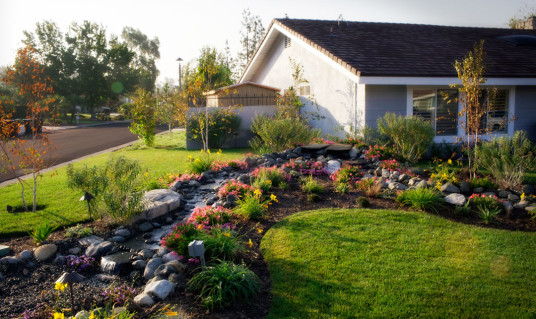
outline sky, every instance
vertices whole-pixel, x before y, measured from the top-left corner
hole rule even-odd
[[[266,29],[269,25],[272,19],[283,17],[309,19],[337,20],[340,15],[347,21],[360,21],[435,24],[440,25],[506,28],[509,19],[536,7],[536,0],[336,0],[323,1],[315,0],[156,0],[150,1],[126,0],[0,0],[0,66],[13,64],[17,49],[22,47],[23,31],[34,31],[36,22],[49,20],[57,23],[64,33],[73,21],[79,22],[86,20],[99,23],[107,28],[107,34],[120,34],[125,25],[138,29],[151,38],[155,37],[159,38],[161,58],[156,62],[160,72],[159,83],[167,79],[178,81],[178,58],[188,61],[195,59],[203,46],[211,46],[223,51],[227,39],[232,52],[236,53],[240,48],[240,35],[242,12],[248,7],[253,15],[259,15]]]

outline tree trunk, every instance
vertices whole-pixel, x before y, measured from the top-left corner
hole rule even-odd
[[[37,174],[35,173],[31,174],[33,175],[33,210],[31,211],[36,212],[36,204],[37,186]]]
[[[23,205],[25,211],[28,211],[27,203],[26,203],[24,195],[24,190],[25,190],[24,186],[24,182],[18,177],[17,178],[21,186],[21,198]]]

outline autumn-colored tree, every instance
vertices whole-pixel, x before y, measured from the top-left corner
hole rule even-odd
[[[160,123],[167,123],[169,131],[171,135],[171,130],[176,124],[181,125],[185,125],[186,115],[189,108],[186,97],[184,96],[183,92],[176,88],[170,88],[167,83],[163,88],[158,90],[157,95],[156,115],[157,119]]]
[[[131,112],[132,122],[129,128],[131,132],[138,135],[139,139],[143,141],[146,146],[150,147],[154,146],[156,122],[155,121],[156,116],[155,115],[156,99],[153,93],[142,88],[138,88],[132,96],[134,106]]]
[[[18,50],[15,64],[8,69],[6,77],[1,80],[16,88],[19,95],[24,96],[26,111],[26,118],[29,123],[25,126],[30,138],[12,138],[8,140],[6,135],[2,150],[4,158],[7,158],[8,169],[14,173],[22,188],[21,194],[24,207],[27,211],[27,205],[24,196],[25,185],[29,185],[16,173],[16,165],[23,170],[25,174],[31,174],[33,182],[33,211],[36,212],[37,196],[37,182],[42,170],[51,164],[46,158],[51,148],[51,142],[46,133],[41,127],[44,116],[48,115],[55,116],[55,114],[49,114],[50,106],[55,101],[52,97],[53,91],[50,78],[45,75],[44,69],[35,56],[35,51],[30,45]],[[16,129],[13,125],[8,131],[12,132]],[[10,117],[3,112],[3,117]]]
[[[480,140],[480,136],[483,132],[482,121],[487,112],[487,106],[485,102],[482,98],[483,94],[483,90],[482,86],[486,81],[484,76],[485,70],[485,61],[484,40],[474,46],[474,47],[462,61],[455,61],[454,66],[458,74],[461,84],[451,84],[451,87],[457,88],[459,93],[457,100],[461,102],[463,108],[459,114],[460,123],[465,132],[464,145],[469,158],[468,165],[471,177],[474,178],[476,174],[477,155],[474,151],[474,145]]]

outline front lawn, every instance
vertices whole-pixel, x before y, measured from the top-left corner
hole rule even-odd
[[[50,220],[51,225],[60,226],[71,225],[88,220],[87,209],[84,202],[79,201],[82,194],[67,188],[66,168],[64,167],[45,174],[38,182],[38,205],[44,205],[44,209],[34,213],[30,212],[10,214],[5,211],[6,205],[21,206],[20,191],[20,185],[17,183],[0,188],[0,237],[25,234],[46,220]],[[103,154],[86,159],[75,164],[75,167],[80,167],[84,162],[90,166],[103,164],[112,155],[116,156],[123,155],[129,158],[137,160],[143,167],[148,169],[146,180],[150,181],[171,172],[182,173],[187,171],[187,155],[196,156],[200,151],[186,151],[184,132],[176,132],[171,135],[167,134],[157,135],[155,148],[148,148],[138,142],[131,146],[114,152],[110,154]],[[223,151],[220,160],[229,160],[243,157],[243,153],[248,153],[250,149],[231,149]],[[25,197],[31,207],[32,193],[27,189]]]
[[[534,256],[536,234],[482,228],[452,222],[430,214],[385,210],[349,209],[322,209],[292,215],[272,227],[262,240],[261,248],[269,266],[272,282],[273,304],[268,318],[367,318],[371,317],[392,318],[424,317],[445,318],[534,318],[536,311],[536,262]]]

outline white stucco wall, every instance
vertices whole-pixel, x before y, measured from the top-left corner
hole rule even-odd
[[[325,119],[309,121],[313,126],[321,129],[323,134],[343,136],[344,134],[341,130],[364,123],[364,98],[355,95],[355,91],[364,93],[364,85],[358,85],[340,70],[333,67],[329,62],[315,54],[302,43],[293,40],[291,46],[287,48],[284,47],[284,36],[280,34],[268,54],[269,58],[255,75],[252,81],[274,87],[287,88],[293,85],[292,71],[290,57],[303,66],[304,78],[309,81],[311,95],[301,98],[306,104],[303,111],[310,112],[318,112]]]

